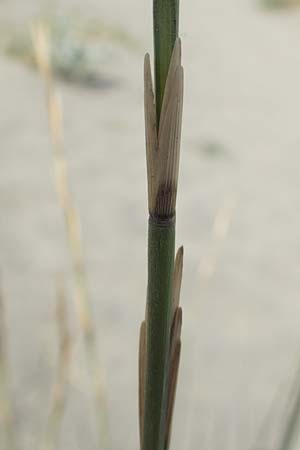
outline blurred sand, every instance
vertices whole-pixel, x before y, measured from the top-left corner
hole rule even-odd
[[[300,359],[299,195],[300,133],[299,121],[300,111],[300,13],[296,10],[273,13],[261,10],[255,0],[191,0],[182,4],[181,30],[186,78],[181,174],[178,204],[178,244],[185,244],[185,267],[182,300],[184,309],[183,350],[173,437],[173,450],[239,450],[251,448],[274,398],[283,402]],[[146,282],[146,193],[142,93],[142,71],[143,53],[152,49],[151,22],[151,2],[134,0],[102,2],[94,0],[61,0],[60,10],[80,12],[85,17],[98,17],[129,32],[140,43],[137,50],[117,46],[109,61],[101,69],[105,75],[118,81],[112,88],[92,90],[60,83],[64,103],[66,146],[74,196],[80,210],[89,284],[102,361],[106,374],[112,450],[138,449],[137,402],[137,363],[138,329],[144,313]],[[36,448],[48,411],[50,389],[55,369],[56,340],[54,279],[57,272],[70,270],[63,224],[53,185],[52,156],[48,133],[42,85],[36,74],[22,65],[3,56],[0,60],[1,111],[0,186],[0,264],[7,306],[13,393],[17,411],[17,429],[23,450]],[[88,381],[71,298],[72,291],[70,282],[70,313],[76,342],[71,384],[60,450],[96,449]],[[235,201],[228,233],[219,250],[215,272],[209,284],[204,284],[200,269],[215,244],[211,232],[217,212]],[[19,22],[30,19],[42,9],[39,1],[3,0],[0,5],[2,19]],[[264,441],[272,442],[272,429]],[[274,410],[274,432],[278,429]]]

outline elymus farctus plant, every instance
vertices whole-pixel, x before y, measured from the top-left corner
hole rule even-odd
[[[178,179],[183,97],[183,69],[181,65],[181,44],[178,34],[179,0],[153,0],[154,58],[155,90],[153,86],[149,54],[145,56],[144,71],[144,86],[148,195],[149,218],[148,233],[148,279],[146,317],[142,323],[140,332],[139,377],[139,396],[140,440],[141,450],[167,450],[169,446],[171,426],[180,356],[181,340],[182,311],[179,305],[179,300],[182,274],[183,248],[179,248],[175,261],[175,232],[176,202]]]

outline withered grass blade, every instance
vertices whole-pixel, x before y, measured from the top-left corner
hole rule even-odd
[[[184,249],[182,245],[178,250],[176,255],[174,272],[173,293],[173,310],[172,317],[174,320],[174,316],[176,311],[179,306],[180,300],[180,296],[182,281],[183,267],[183,263]]]
[[[154,209],[155,178],[157,159],[158,142],[157,137],[156,115],[155,104],[151,71],[150,59],[149,54],[146,54],[144,62],[144,97],[145,119],[146,141],[147,172],[148,188],[148,202],[150,211]]]

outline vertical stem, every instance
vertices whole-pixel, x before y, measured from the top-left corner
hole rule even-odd
[[[149,203],[150,216],[149,221],[148,246],[148,278],[146,324],[146,370],[144,384],[144,414],[142,426],[142,450],[165,450],[167,431],[168,381],[169,369],[172,302],[175,250],[175,206],[177,183],[177,174],[173,174],[174,184],[170,183],[170,175],[176,164],[176,151],[175,140],[177,129],[178,111],[174,102],[170,104],[174,107],[173,115],[175,119],[169,123],[169,138],[164,141],[163,149],[154,147],[149,149],[148,162],[150,169],[148,176],[153,177],[153,183],[158,182],[158,192],[149,191],[154,198]],[[178,16],[179,0],[153,0],[154,38],[155,68],[155,97],[156,111],[151,111],[151,117],[156,114],[156,121],[155,132],[159,138],[159,125],[165,89],[171,58],[176,40],[178,36]],[[162,169],[158,164],[163,160],[158,158],[158,151],[163,151],[170,164]],[[173,195],[175,204],[168,208]],[[176,85],[174,95],[179,95]],[[156,135],[151,142],[157,141]],[[153,107],[153,97],[151,103]],[[150,126],[149,122],[145,125]],[[174,146],[172,147],[174,137]]]
[[[153,0],[153,17],[154,39],[155,78],[155,88],[156,106],[157,122],[159,125],[159,122],[165,86],[166,81],[171,57],[175,41],[178,36],[179,8],[179,0]]]
[[[143,443],[143,450],[163,450],[164,444],[165,421],[166,413],[166,382],[170,335],[170,315],[172,304],[172,285],[174,266],[175,222],[175,218],[167,221],[156,221],[150,217],[149,221],[148,260],[148,282],[146,322],[147,326],[147,368],[145,384],[145,409]]]

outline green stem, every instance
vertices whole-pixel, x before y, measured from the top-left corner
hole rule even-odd
[[[148,247],[148,279],[146,325],[146,354],[145,395],[142,450],[164,450],[166,434],[167,384],[169,357],[172,299],[172,291],[174,271],[175,243],[175,215],[168,218],[150,217],[149,222]],[[159,123],[166,81],[173,49],[178,33],[178,18],[179,0],[153,0],[154,36],[155,70],[155,92],[157,127],[159,127]]]
[[[171,57],[175,41],[178,36],[179,6],[179,0],[153,0],[154,41],[155,76],[155,90],[157,119],[157,123],[159,123],[165,85],[166,81]]]
[[[172,284],[174,267],[175,237],[175,218],[167,221],[156,221],[150,217],[149,221],[148,260],[148,277],[147,310],[146,318],[147,322],[147,359],[146,364],[147,368],[145,384],[145,409],[143,443],[143,450],[163,450],[164,442],[166,407],[166,381],[168,369],[168,361],[170,334],[170,327],[172,300]]]

